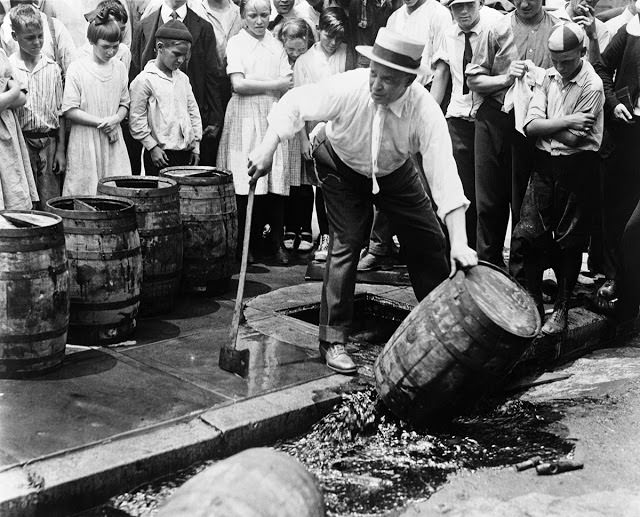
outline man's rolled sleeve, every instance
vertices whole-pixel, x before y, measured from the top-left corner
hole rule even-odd
[[[437,213],[440,219],[444,222],[446,215],[456,209],[462,207],[466,209],[469,205],[469,201],[465,196],[462,184],[458,174],[456,163],[453,157],[452,145],[444,115],[439,111],[427,115],[419,133],[420,142],[419,146],[424,170],[434,201],[437,206]]]
[[[286,93],[272,109],[268,117],[269,126],[275,131],[281,140],[294,137],[304,126],[304,121],[320,121],[329,120],[340,112],[340,101],[339,96],[335,95],[335,86],[331,80],[326,80],[319,83],[296,87]]]
[[[528,124],[534,120],[547,118],[547,101],[549,78],[546,77],[542,85],[535,85],[533,93],[524,122],[522,127],[526,128]]]

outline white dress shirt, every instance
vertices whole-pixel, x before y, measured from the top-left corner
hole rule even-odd
[[[269,124],[282,140],[293,137],[303,126],[305,121],[327,120],[326,135],[338,157],[351,169],[367,177],[371,177],[372,157],[372,130],[376,106],[370,98],[368,69],[357,69],[333,76],[319,83],[294,88],[285,94],[272,110],[268,118]],[[414,81],[399,99],[387,106],[377,162],[377,177],[383,177],[398,169],[414,154],[421,153],[424,171],[441,219],[454,209],[469,206],[458,175],[446,122],[438,105],[428,92],[418,83]]]
[[[169,8],[165,2],[162,5],[160,14],[163,24],[173,20],[171,15],[174,11],[174,9]],[[178,16],[178,21],[183,22],[185,17],[187,14],[187,4],[186,4],[175,10],[175,11]]]
[[[634,15],[630,12],[627,6],[621,14],[604,22],[606,27],[609,32],[611,39],[616,34],[621,27],[626,25],[630,20],[634,18]]]
[[[453,24],[450,11],[437,0],[427,0],[424,4],[410,14],[405,4],[391,14],[386,25],[391,30],[425,44],[422,59],[422,70],[418,77],[418,81],[424,85],[431,83],[433,79],[433,71],[431,67],[434,52],[441,47],[445,31]]]
[[[433,66],[435,67],[438,61],[443,61],[449,66],[452,82],[451,99],[446,112],[446,118],[455,117],[469,119],[473,119],[484,98],[481,94],[471,90],[467,93],[463,94],[463,80],[464,76],[462,68],[465,44],[465,35],[458,25],[454,23],[445,33],[441,48],[436,51],[433,58]],[[480,9],[480,18],[477,24],[469,30],[471,47],[474,54],[479,41],[483,41],[488,30],[497,19],[501,19],[503,15],[496,10],[485,6]]]

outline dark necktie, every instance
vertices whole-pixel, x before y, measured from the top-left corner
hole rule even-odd
[[[279,14],[268,24],[268,30],[271,31],[283,20],[283,16]]]
[[[174,9],[170,15],[173,21],[179,20],[179,16],[177,12]]]
[[[464,32],[465,39],[465,43],[463,57],[463,94],[469,94],[469,89],[466,82],[467,77],[466,74],[466,69],[467,65],[471,62],[472,58],[472,49],[470,40],[471,32]]]

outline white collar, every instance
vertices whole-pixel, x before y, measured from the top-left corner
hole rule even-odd
[[[46,55],[41,53],[39,61],[36,64],[33,70],[29,71],[24,61],[20,56],[19,51],[13,54],[14,63],[16,67],[22,70],[30,73],[34,73],[38,71],[46,66],[50,64],[58,64],[52,59]]]
[[[409,85],[401,97],[391,103],[387,105],[387,109],[393,113],[396,117],[401,118],[404,110],[404,107],[409,97],[411,88],[412,88],[413,84]],[[369,95],[368,105],[376,108],[376,104],[373,101]]]
[[[165,23],[171,20],[171,15],[173,10],[164,3],[163,2],[160,13],[162,21]],[[175,10],[179,17],[179,21],[184,22],[184,18],[186,17],[187,13],[187,4],[185,4],[179,8]]]

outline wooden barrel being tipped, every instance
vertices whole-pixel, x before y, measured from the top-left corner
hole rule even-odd
[[[237,517],[321,517],[325,515],[323,497],[314,478],[298,461],[284,453],[265,448],[249,449],[217,463],[195,476],[178,489],[158,513],[158,517],[208,517],[212,516]]]
[[[183,233],[180,212],[179,190],[176,182],[170,178],[147,176],[119,176],[102,178],[99,182],[98,193],[134,202],[143,263],[143,275],[141,289],[140,314],[147,316],[168,312],[173,308],[180,283],[183,257]]]
[[[0,377],[16,377],[47,370],[60,365],[64,358],[69,318],[69,279],[62,220],[58,216],[44,212],[5,210],[0,213],[0,308]]]
[[[136,327],[142,278],[142,260],[133,202],[98,196],[52,198],[47,202],[50,212],[62,217],[71,279],[70,296],[71,303],[68,339],[70,343],[79,344],[105,345],[122,341],[131,335]]]
[[[392,336],[375,362],[374,369],[378,393],[389,409],[399,416],[417,423],[425,423],[431,416],[448,415],[472,403],[497,385],[510,371],[540,331],[541,321],[533,299],[510,277],[500,269],[489,264],[482,263],[464,272],[460,271],[451,279],[446,280],[435,289],[411,312]]]
[[[232,173],[226,170],[202,166],[167,167],[160,172],[161,176],[172,178],[179,184],[181,217],[183,225],[183,264],[182,287],[185,291],[201,290],[205,289],[211,294],[220,294],[228,289],[229,281],[236,268],[236,253],[238,234],[237,209]]]

